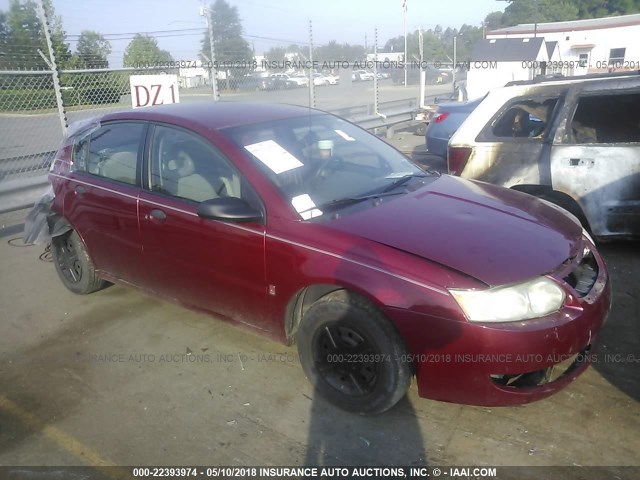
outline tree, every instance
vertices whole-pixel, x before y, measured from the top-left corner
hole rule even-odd
[[[607,1],[597,0],[574,0],[574,2],[578,8],[578,12],[579,18],[596,18],[606,16],[631,14],[640,12],[640,0],[611,0]]]
[[[276,62],[281,62],[285,60],[287,52],[287,48],[280,46],[270,48],[265,54],[265,58],[269,61]]]
[[[240,64],[253,61],[254,56],[253,52],[248,43],[242,36],[243,30],[239,16],[237,7],[232,7],[224,0],[217,0],[214,4],[209,7],[209,20],[211,28],[216,60],[218,62],[227,62],[230,64]],[[202,41],[201,58],[206,61],[210,56],[210,43],[207,31]]]
[[[360,45],[353,45],[346,43],[342,44],[338,44],[336,40],[332,40],[326,44],[318,47],[314,49],[314,60],[321,62],[327,62],[346,61],[351,62],[363,60],[366,56],[364,46]]]
[[[170,62],[173,60],[171,55],[168,51],[160,49],[157,43],[157,40],[149,36],[140,34],[136,34],[125,50],[123,61],[125,67],[128,67],[149,64],[153,65],[157,63],[161,64]]]
[[[71,57],[71,53],[69,45],[66,41],[66,32],[63,27],[61,16],[55,14],[52,0],[44,0],[43,5],[46,13],[49,26],[50,34],[57,65],[60,68],[67,68],[67,64]],[[47,48],[43,51],[46,52]]]
[[[48,48],[38,9],[38,4],[32,0],[25,1],[11,0],[8,11],[2,14],[0,21],[0,47],[3,53],[2,60],[3,68],[36,69],[47,69],[47,65],[38,52],[39,49],[48,59]],[[66,34],[62,26],[61,18],[56,16],[51,0],[45,0],[43,4],[47,15],[53,50],[56,57],[56,63],[59,68],[64,68],[71,55],[68,43],[66,43]]]
[[[0,11],[0,69],[7,69],[10,65],[10,60],[8,56],[9,29],[5,12]]]
[[[580,0],[509,0],[509,4],[506,8],[503,15],[502,22],[504,26],[510,26],[525,23],[533,23],[552,22],[574,20],[579,18],[579,10],[575,3],[581,3]]]
[[[107,58],[111,51],[111,45],[102,35],[94,31],[85,30],[81,32],[76,48],[78,55],[87,68],[108,68],[108,62]]]
[[[503,20],[504,12],[500,11],[496,11],[488,14],[485,18],[483,23],[487,31],[495,30],[501,28],[503,25]]]

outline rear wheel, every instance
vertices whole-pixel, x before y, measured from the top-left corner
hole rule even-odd
[[[58,275],[65,286],[74,293],[79,294],[88,294],[106,287],[106,282],[98,277],[95,272],[95,269],[87,253],[84,245],[78,234],[73,230],[60,236],[53,237],[51,241],[53,261]]]
[[[590,231],[590,227],[587,219],[579,205],[570,197],[566,195],[552,191],[550,192],[539,195],[539,197],[563,208],[576,217],[586,230]]]
[[[394,406],[406,393],[412,377],[412,367],[404,342],[392,324],[371,304],[357,295],[341,290],[325,296],[312,305],[305,314],[296,336],[298,349],[303,369],[318,393],[335,405],[346,410],[363,414],[379,414]]]
[[[416,134],[414,135],[425,136],[427,128],[427,124],[422,122],[421,123],[417,125],[414,133]]]

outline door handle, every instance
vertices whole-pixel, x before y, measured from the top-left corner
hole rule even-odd
[[[145,219],[150,220],[156,220],[161,221],[165,220],[167,216],[166,215],[164,211],[158,209],[154,209],[149,212],[150,213],[145,215]]]
[[[74,190],[75,193],[80,195],[86,193],[86,189],[85,187],[81,185],[77,185]]]
[[[595,163],[594,159],[569,158],[569,165],[571,166],[592,167],[596,164]]]

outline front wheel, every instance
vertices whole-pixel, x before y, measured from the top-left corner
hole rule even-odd
[[[51,241],[53,262],[59,277],[65,286],[74,293],[79,294],[88,294],[106,287],[106,282],[97,276],[92,262],[88,255],[82,240],[76,232],[74,230],[59,236],[53,237]]]
[[[413,372],[404,342],[395,328],[386,317],[367,301],[356,295],[340,290],[325,296],[312,305],[305,314],[296,336],[300,360],[305,373],[317,391],[330,402],[343,409],[362,414],[379,414],[393,407],[407,392]]]

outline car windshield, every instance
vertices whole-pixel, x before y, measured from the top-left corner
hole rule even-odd
[[[428,175],[411,162],[402,154],[383,141],[346,121],[330,115],[310,115],[265,123],[230,128],[224,131],[235,143],[242,147],[249,156],[294,207],[303,219],[311,219],[369,198],[385,197],[403,193],[413,178],[423,178]]]

